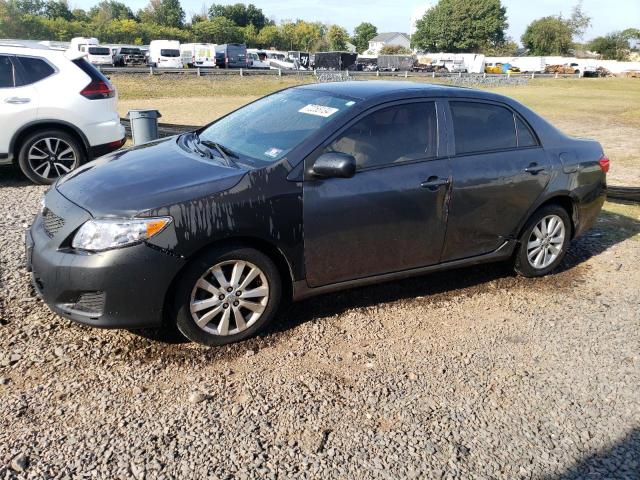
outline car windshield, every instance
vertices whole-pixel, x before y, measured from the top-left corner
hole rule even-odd
[[[111,53],[110,49],[105,47],[89,47],[88,52],[89,54],[94,55],[110,55]]]
[[[342,114],[356,103],[353,99],[334,96],[323,92],[311,90],[288,89],[263,98],[244,107],[215,122],[200,133],[200,139],[219,144],[238,155],[242,163],[258,167],[277,161],[302,142],[315,131]]]

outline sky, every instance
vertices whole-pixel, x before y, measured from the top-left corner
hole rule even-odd
[[[228,0],[180,0],[189,20],[190,16],[202,10],[203,3],[208,6],[212,3],[230,4],[239,2],[256,4],[268,17],[277,21],[301,19],[331,24],[335,23],[346,27],[351,34],[354,27],[364,21],[372,22],[378,28],[378,32],[399,31],[408,33],[412,15],[423,10],[436,1],[403,0]],[[614,31],[631,27],[640,28],[640,0],[583,0],[583,8],[592,18],[592,26],[585,34],[585,40]],[[506,7],[509,25],[508,35],[518,42],[528,23],[539,17],[561,13],[568,16],[577,0],[501,0]],[[147,4],[149,0],[120,0],[136,11]],[[76,7],[87,8],[99,1],[84,0],[68,2]]]

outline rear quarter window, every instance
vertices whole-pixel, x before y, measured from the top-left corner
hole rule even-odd
[[[14,67],[9,57],[5,55],[0,55],[0,88],[13,88],[15,85],[15,72]]]
[[[477,153],[515,148],[518,146],[514,116],[509,109],[496,105],[477,102],[468,102],[454,101],[450,103],[454,128],[456,154],[462,154]]]
[[[19,60],[23,68],[25,77],[25,84],[32,84],[44,79],[54,74],[55,72],[54,68],[45,61],[43,59],[31,57],[25,57],[19,56]]]
[[[516,115],[516,123],[517,133],[518,147],[531,147],[539,145],[536,138],[532,131],[526,123],[520,117]]]

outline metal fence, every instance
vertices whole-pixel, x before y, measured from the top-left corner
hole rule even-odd
[[[339,75],[341,80],[357,78],[387,77],[404,78],[442,78],[446,79],[465,78],[473,79],[476,85],[483,82],[491,83],[485,79],[497,78],[522,79],[547,78],[580,78],[580,74],[560,74],[524,73],[491,74],[485,73],[424,72],[400,71],[396,72],[366,71],[349,71],[309,70],[261,69],[229,69],[207,68],[203,67],[180,69],[150,67],[99,67],[101,71],[106,74],[148,75],[214,76],[295,76],[306,77],[313,76],[320,79],[329,76],[333,78]]]

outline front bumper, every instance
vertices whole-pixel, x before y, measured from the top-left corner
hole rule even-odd
[[[80,225],[90,218],[89,214],[67,200],[53,189],[46,197],[47,207],[66,222],[52,237],[45,230],[42,213],[38,215],[25,236],[27,267],[31,272],[33,284],[40,298],[55,312],[74,321],[96,327],[109,328],[137,328],[161,325],[165,298],[170,284],[184,264],[184,259],[144,243],[124,248],[94,253],[79,252],[68,247],[70,239]]]

